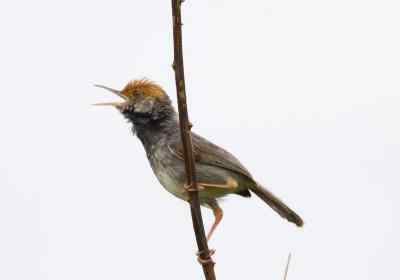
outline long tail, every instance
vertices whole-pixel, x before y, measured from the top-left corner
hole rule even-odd
[[[274,210],[282,217],[295,224],[300,227],[302,227],[304,223],[301,217],[292,210],[282,202],[282,201],[269,191],[260,185],[259,184],[254,186],[250,187],[250,190],[254,193],[260,198],[264,201]]]

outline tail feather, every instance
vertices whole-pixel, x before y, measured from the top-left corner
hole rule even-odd
[[[282,201],[269,191],[260,185],[256,185],[249,188],[254,193],[265,202],[282,217],[295,224],[300,227],[302,227],[304,223],[301,217],[292,210],[282,202]]]

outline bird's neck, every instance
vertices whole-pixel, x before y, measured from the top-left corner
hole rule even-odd
[[[176,132],[179,128],[178,117],[175,111],[172,111],[161,118],[156,120],[140,119],[140,117],[135,118],[132,122],[133,126],[132,128],[135,133],[142,143],[147,152],[148,151],[161,140],[163,140],[171,134]]]

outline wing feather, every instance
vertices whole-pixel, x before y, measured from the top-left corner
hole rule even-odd
[[[214,144],[202,137],[192,132],[192,142],[195,162],[212,166],[214,166],[235,172],[249,179],[254,182],[254,180],[251,175],[249,171],[241,164],[237,158],[227,151],[220,147]],[[183,147],[180,139],[167,146],[174,155],[179,159],[184,160],[183,153]]]

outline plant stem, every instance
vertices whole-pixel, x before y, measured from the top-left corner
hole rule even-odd
[[[185,84],[182,41],[181,0],[172,0],[173,35],[174,47],[174,61],[173,66],[175,73],[176,86],[178,103],[179,117],[181,134],[187,179],[187,184],[189,192],[190,204],[193,226],[199,251],[199,257],[202,261],[200,262],[203,268],[204,273],[206,280],[215,280],[214,264],[215,264],[211,258],[211,253],[208,246],[203,224],[198,193],[198,187],[196,181],[195,163],[193,155],[191,132],[192,125],[189,121],[187,106]]]

